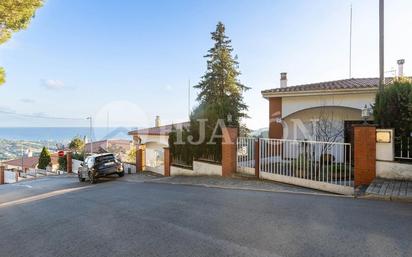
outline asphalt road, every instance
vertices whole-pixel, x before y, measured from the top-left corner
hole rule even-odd
[[[44,182],[31,182],[31,187],[9,185],[0,187],[0,256],[42,256],[208,256],[392,256],[412,256],[412,204],[335,197],[220,189],[189,186],[111,180],[94,185],[80,187],[75,178],[54,178]]]

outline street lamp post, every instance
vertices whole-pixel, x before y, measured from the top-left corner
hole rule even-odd
[[[384,89],[384,0],[379,0],[379,74],[380,72],[379,81],[379,91],[382,93]]]
[[[90,116],[86,118],[88,119],[87,120],[91,121],[90,122],[90,132],[89,130],[90,136],[90,153],[93,154],[93,147],[92,132],[92,117]]]
[[[367,120],[369,119],[370,115],[370,110],[367,106],[366,103],[365,105],[361,112],[361,116],[364,120],[364,124],[368,124]]]

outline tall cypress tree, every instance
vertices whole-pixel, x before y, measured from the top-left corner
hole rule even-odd
[[[200,90],[197,99],[199,103],[198,107],[194,109],[191,115],[191,120],[190,133],[195,140],[200,139],[198,119],[207,119],[205,135],[205,142],[200,145],[193,146],[193,153],[196,159],[200,157],[219,161],[221,158],[221,138],[213,138],[213,144],[207,144],[211,138],[218,120],[223,119],[226,126],[239,128],[241,119],[247,117],[246,112],[248,108],[243,99],[243,93],[249,89],[240,82],[238,78],[240,74],[237,58],[232,56],[233,49],[231,45],[231,40],[225,35],[225,27],[223,23],[219,22],[216,27],[216,31],[212,32],[211,37],[214,42],[214,46],[209,50],[207,55],[203,56],[207,59],[207,69],[199,84],[193,87]],[[216,134],[221,136],[221,132],[219,129]]]
[[[238,65],[237,57],[232,56],[233,49],[231,45],[231,40],[225,35],[225,27],[223,23],[219,22],[216,27],[216,31],[211,33],[211,37],[214,41],[214,45],[205,56],[207,59],[207,70],[200,83],[194,87],[200,90],[197,99],[200,103],[198,108],[199,110],[195,110],[194,115],[198,118],[208,118],[210,125],[213,126],[217,119],[226,119],[226,126],[240,127],[240,119],[246,117],[247,106],[243,100],[243,92],[250,89],[239,82],[238,78],[241,73],[238,69]]]
[[[44,146],[39,157],[39,161],[38,166],[39,169],[46,169],[46,168],[51,162],[51,156],[47,148],[45,147]]]

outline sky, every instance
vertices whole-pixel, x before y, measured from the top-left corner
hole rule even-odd
[[[189,102],[188,88],[198,83],[207,68],[204,56],[213,43],[209,37],[219,20],[223,22],[240,64],[240,81],[252,89],[245,93],[245,100],[249,107],[249,119],[245,121],[250,129],[268,127],[268,103],[261,95],[261,90],[279,87],[280,72],[288,72],[288,85],[295,85],[348,78],[349,32],[349,13],[351,3],[353,10],[352,77],[378,77],[378,0],[294,0],[286,1],[264,0],[197,0],[156,1],[112,0],[46,0],[44,7],[38,10],[28,29],[14,34],[12,40],[0,46],[0,65],[7,71],[7,82],[0,87],[0,127],[63,126],[88,126],[89,122],[86,117],[91,116],[95,126],[145,127],[154,125],[155,116],[159,114],[162,124],[181,122],[188,119]],[[392,75],[398,59],[406,59],[404,71],[407,75],[412,75],[412,34],[409,30],[412,26],[412,0],[393,0],[385,3],[385,69],[387,77]],[[190,109],[195,106],[196,90],[190,89]]]

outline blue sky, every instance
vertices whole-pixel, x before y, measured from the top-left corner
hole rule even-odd
[[[260,90],[279,87],[279,72],[287,71],[290,85],[348,78],[349,26],[349,6],[353,3],[353,52],[352,77],[378,77],[378,0],[330,0],[308,1],[304,0],[280,1],[270,0],[168,1],[48,0],[38,12],[27,30],[15,34],[12,40],[0,47],[0,63],[7,71],[7,83],[0,87],[0,110],[44,116],[73,117],[80,120],[54,120],[42,118],[25,118],[14,115],[0,114],[0,126],[87,126],[88,122],[83,118],[93,115],[96,126],[105,126],[108,118],[110,126],[122,126],[137,127],[153,125],[155,115],[160,115],[163,124],[187,120],[188,109],[187,93],[189,78],[193,86],[205,72],[206,62],[203,56],[212,45],[210,35],[219,20],[224,23],[240,63],[241,81],[252,89],[245,94],[251,119],[246,121],[250,128],[267,127],[268,106],[267,101],[261,97]],[[406,0],[386,1],[385,19],[385,71],[396,67],[396,59],[405,58],[405,74],[412,75],[412,35],[409,30],[412,26],[412,1]],[[197,93],[192,89],[192,108]]]

